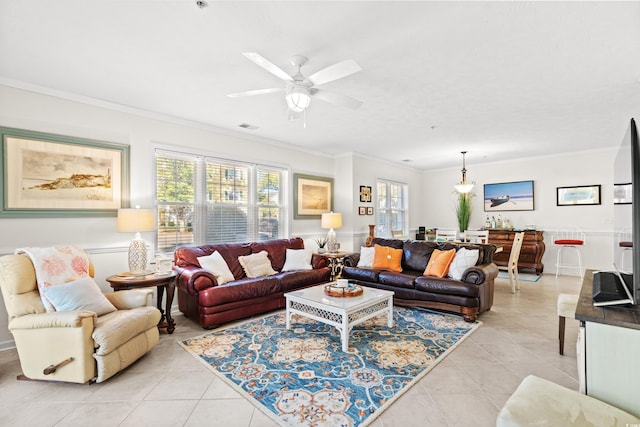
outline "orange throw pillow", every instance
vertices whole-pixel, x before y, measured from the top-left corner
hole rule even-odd
[[[376,244],[374,247],[374,260],[371,268],[389,270],[397,272],[401,272],[402,270],[401,262],[402,258],[402,249],[396,249],[389,247]]]
[[[430,258],[427,266],[424,272],[424,276],[432,276],[441,278],[446,276],[449,270],[451,264],[455,258],[456,250],[452,249],[445,251],[435,249],[432,254]]]

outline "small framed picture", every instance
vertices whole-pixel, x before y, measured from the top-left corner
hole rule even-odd
[[[601,189],[601,185],[591,185],[587,186],[557,187],[557,206],[591,205],[600,205],[601,203],[600,195]]]
[[[367,208],[363,206],[360,206],[358,209],[359,216],[360,215],[366,215],[366,212]]]
[[[627,183],[625,184],[614,184],[614,197],[613,195],[614,204],[632,204],[632,183]]]
[[[372,215],[374,214],[374,210],[373,207],[368,207],[366,208],[367,210],[367,215]]]
[[[372,198],[371,194],[372,188],[369,186],[360,186],[360,202],[371,202]]]

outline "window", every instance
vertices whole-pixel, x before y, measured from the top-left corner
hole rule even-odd
[[[377,235],[384,237],[392,237],[392,231],[401,231],[404,235],[408,234],[408,184],[378,179],[376,185],[376,200],[377,206],[376,219]]]
[[[254,241],[278,238],[286,235],[287,214],[285,197],[287,193],[285,186],[287,173],[285,169],[200,156],[174,153],[162,150],[156,150],[156,174],[157,180],[156,197],[158,209],[158,225],[157,246],[159,251],[171,252],[178,246],[189,244],[195,245]]]

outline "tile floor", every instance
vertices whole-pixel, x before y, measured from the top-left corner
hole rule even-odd
[[[498,411],[523,378],[532,373],[575,390],[578,388],[575,345],[578,328],[578,321],[567,320],[565,356],[558,355],[556,301],[558,293],[579,293],[581,282],[578,277],[562,276],[557,279],[550,273],[537,282],[521,282],[522,289],[515,295],[510,293],[508,280],[497,279],[493,309],[479,317],[484,324],[471,336],[372,423],[372,427],[453,426],[494,426]],[[277,425],[177,345],[176,341],[205,333],[200,327],[180,314],[176,314],[177,328],[173,335],[161,334],[160,343],[152,351],[122,373],[101,384],[83,385],[16,381],[20,369],[16,350],[0,351],[0,426],[130,426],[134,427],[192,426],[257,427]]]

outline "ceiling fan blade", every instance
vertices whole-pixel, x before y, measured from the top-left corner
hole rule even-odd
[[[290,75],[274,64],[270,61],[258,54],[253,52],[244,52],[243,55],[250,60],[261,67],[283,80],[288,81],[293,81],[293,79]]]
[[[253,90],[242,92],[227,94],[227,97],[234,98],[241,97],[258,95],[272,93],[280,92],[284,90],[283,88],[267,88],[265,89]]]
[[[318,71],[310,76],[308,79],[315,85],[319,85],[343,78],[362,70],[362,68],[353,60],[345,60]]]
[[[341,106],[354,110],[360,107],[363,103],[363,102],[354,98],[345,95],[339,94],[332,92],[328,92],[324,90],[314,88],[312,91],[312,96],[322,100],[336,105]]]

